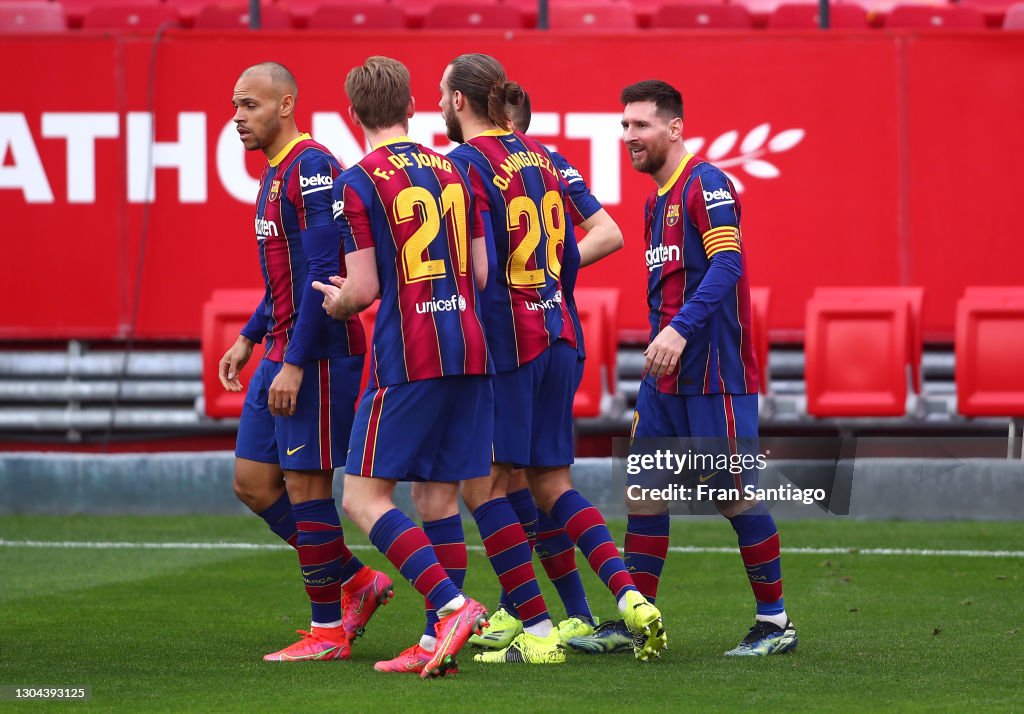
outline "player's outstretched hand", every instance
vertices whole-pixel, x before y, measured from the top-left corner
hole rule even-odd
[[[239,378],[240,373],[250,358],[253,350],[254,343],[240,334],[235,343],[227,351],[221,359],[218,365],[218,377],[225,390],[231,392],[240,392],[243,388]]]
[[[649,373],[656,378],[673,373],[678,367],[682,351],[685,347],[686,341],[673,327],[667,326],[658,334],[645,351],[644,375]]]
[[[291,416],[295,414],[297,402],[297,397],[303,376],[303,368],[286,362],[271,383],[268,394],[268,407],[273,416]]]
[[[324,295],[324,299],[322,305],[324,309],[330,316],[340,320],[347,319],[348,316],[344,312],[341,305],[341,292],[340,288],[344,285],[345,279],[338,276],[331,276],[330,280],[331,284],[326,284],[317,280],[312,282],[312,287]]]

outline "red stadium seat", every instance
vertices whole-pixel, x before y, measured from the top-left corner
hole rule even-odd
[[[791,4],[787,3],[778,6],[768,20],[768,29],[813,29],[819,27],[819,13],[817,4]],[[868,25],[867,13],[860,5],[846,4],[832,4],[829,10],[829,27],[837,29],[866,29]]]
[[[574,401],[573,414],[577,417],[597,417],[604,413],[617,393],[617,351],[619,290],[615,288],[576,288],[575,299],[584,334],[587,358],[584,364],[583,376]]]
[[[574,402],[573,416],[596,417],[602,413],[605,403],[614,398],[618,391],[617,378],[618,324],[619,288],[577,288],[574,294],[584,333],[587,358],[584,364],[583,378]]]
[[[620,290],[616,288],[577,288],[573,294],[578,306],[597,307],[601,308],[605,327],[603,341],[592,340],[588,333],[584,333],[587,356],[592,355],[600,360],[605,368],[605,374],[602,381],[604,390],[612,396],[618,392],[617,371]]]
[[[285,7],[291,15],[294,24],[304,27],[308,26],[312,29],[318,29],[310,25],[310,20],[313,14],[319,7],[336,5],[342,7],[355,5],[377,4],[386,5],[388,0],[279,0],[278,5]]]
[[[750,293],[752,328],[752,335],[757,360],[761,394],[768,394],[770,381],[769,364],[769,351],[768,318],[771,288],[751,288]]]
[[[60,0],[59,4],[63,6],[67,20],[68,26],[74,28],[81,27],[86,14],[92,7],[112,4],[112,0]],[[131,3],[135,5],[145,5],[158,6],[162,4],[162,0],[140,0]]]
[[[219,381],[217,366],[222,356],[235,341],[264,295],[262,290],[237,289],[233,290],[215,290],[203,307],[201,340],[202,346],[202,369],[205,412],[209,417],[240,417],[246,392],[226,392]],[[255,366],[262,358],[264,350],[263,345],[257,345],[249,362],[243,370],[242,386],[247,385],[247,378],[254,372]]]
[[[178,16],[175,10],[165,5],[110,4],[94,6],[86,12],[82,25],[84,29],[96,29],[155,30],[163,25],[172,26],[178,26]]]
[[[651,27],[658,29],[684,28],[689,29],[699,28],[720,29],[737,28],[748,29],[752,27],[752,19],[748,10],[740,5],[685,5],[671,4],[660,7],[651,19]]]
[[[965,290],[964,296],[970,298],[978,297],[981,298],[998,298],[1011,295],[1024,297],[1024,286],[968,286]]]
[[[355,4],[341,5],[322,5],[315,10],[309,20],[309,27],[317,29],[403,29],[406,25],[406,17],[401,7],[390,5],[373,3]]]
[[[940,7],[945,7],[949,4],[943,0],[850,0],[851,4],[855,4],[860,6],[866,10],[873,26],[881,26],[881,22],[888,13],[898,6],[918,6],[930,8]]]
[[[628,30],[637,28],[637,15],[628,3],[617,4],[571,4],[550,6],[549,15],[549,28],[555,30]]]
[[[639,23],[641,27],[649,27],[651,23],[653,16],[663,4],[683,5],[691,4],[698,5],[718,4],[723,5],[727,4],[725,0],[691,0],[632,0],[631,4],[637,15]]]
[[[908,309],[907,354],[913,389],[919,395],[922,391],[922,377],[921,370],[923,351],[923,320],[922,316],[924,293],[924,288],[920,287],[885,286],[879,287],[820,287],[815,290],[813,297],[820,296],[835,300],[854,299],[863,296],[902,301]]]
[[[37,32],[45,32],[62,31],[66,29],[64,11],[59,3],[35,2],[5,2],[0,5],[0,33]]]
[[[963,6],[929,7],[917,5],[897,5],[889,14],[885,22],[885,27],[890,28],[923,29],[983,29],[985,25],[983,17],[976,9]]]
[[[230,5],[212,5],[202,8],[195,17],[194,27],[198,29],[248,29],[250,20],[249,5],[232,4]],[[289,29],[293,26],[288,12],[280,7],[273,5],[261,5],[261,29]]]
[[[733,4],[741,6],[748,10],[752,16],[758,17],[766,19],[782,4],[787,0],[730,0],[730,4]],[[804,0],[806,4],[813,6],[817,4],[814,0]],[[799,0],[788,0],[790,2],[799,2]]]
[[[906,301],[864,294],[856,297],[816,295],[808,302],[806,312],[805,371],[808,413],[820,417],[900,416],[906,414],[909,311]]]
[[[574,397],[573,410],[573,417],[597,417],[601,415],[602,400],[605,393],[602,375],[602,363],[603,351],[598,347],[595,352],[595,346],[606,342],[606,328],[604,312],[599,304],[585,302],[580,300],[579,290],[577,290],[577,309],[587,343],[590,347],[585,361],[582,379]]]
[[[1024,287],[1001,289],[996,288],[968,289],[958,303],[957,310],[955,346],[955,366],[959,413],[968,416],[997,416],[1024,417]]]
[[[446,0],[396,0],[403,9],[405,13],[405,21],[407,26],[417,28],[422,27],[425,16],[434,6]],[[479,6],[497,4],[497,0],[480,0],[474,3],[474,0],[447,0],[447,2],[464,2],[467,4],[475,4]]]
[[[1024,3],[1017,3],[1008,8],[1005,15],[1002,26],[1004,30],[1024,30]]]
[[[958,4],[976,9],[984,16],[987,25],[991,27],[1002,27],[1005,16],[1011,6],[1020,0],[961,0]]]
[[[523,15],[518,8],[510,5],[485,5],[461,3],[446,3],[433,6],[427,12],[423,20],[423,27],[429,29],[484,29],[488,28],[505,29],[519,29],[525,26]]]

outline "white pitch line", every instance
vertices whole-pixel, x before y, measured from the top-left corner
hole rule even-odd
[[[213,543],[207,542],[114,542],[10,540],[0,539],[0,547],[19,548],[93,549],[106,550],[129,549],[174,550],[291,550],[290,546],[271,543],[267,544],[236,542]],[[782,549],[783,554],[905,556],[932,557],[1005,558],[1024,558],[1024,551],[996,550],[912,549],[889,548],[791,547]],[[671,546],[668,552],[692,554],[737,554],[737,547],[725,547]],[[365,544],[349,545],[350,550],[374,550],[373,546]],[[482,546],[469,545],[467,549],[474,552],[483,552]]]

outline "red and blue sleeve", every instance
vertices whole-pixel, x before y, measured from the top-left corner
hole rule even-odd
[[[269,312],[268,307],[268,293],[265,292],[261,301],[246,324],[241,331],[241,335],[245,337],[254,343],[261,343],[267,333],[268,329]]]
[[[686,300],[679,312],[669,324],[686,339],[689,339],[706,324],[707,320],[720,306],[742,275],[742,267],[738,204],[735,199],[735,191],[728,179],[721,171],[715,169],[701,172],[691,180],[684,198],[687,215],[693,223],[701,237],[710,265],[694,294]]]
[[[560,276],[563,290],[569,297],[573,296],[576,282],[581,263],[581,255],[573,233],[568,226],[581,224],[603,208],[599,201],[592,195],[581,173],[557,152],[549,152],[563,184],[563,193],[566,198],[567,234],[564,242]]]
[[[473,234],[470,239],[484,237],[487,253],[488,275],[485,291],[496,284],[498,260],[494,234],[490,216],[490,199],[479,170],[468,164],[466,169],[473,205]]]
[[[578,225],[604,208],[601,204],[592,194],[582,174],[558,153],[551,151],[550,155],[565,187],[566,207],[572,225]]]
[[[300,302],[295,326],[284,358],[285,362],[301,366],[310,361],[312,355],[322,348],[328,326],[332,319],[322,308],[322,297],[311,285],[312,281],[328,282],[329,277],[340,273],[341,239],[332,218],[332,194],[333,180],[337,171],[325,154],[316,153],[304,158],[290,175],[286,194],[295,207],[299,222],[302,247],[307,263],[307,275]]]
[[[349,253],[375,246],[368,208],[353,185],[346,183],[342,183],[336,188],[334,206],[334,220],[341,237],[345,252]]]

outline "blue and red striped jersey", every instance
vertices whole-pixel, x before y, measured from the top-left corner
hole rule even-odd
[[[565,200],[565,185],[547,149],[532,139],[508,130],[491,130],[474,137],[448,154],[451,159],[468,170],[472,168],[473,191],[485,201],[484,210],[490,213],[489,248],[498,265],[482,296],[482,310],[492,357],[498,372],[511,371],[535,358],[561,337],[575,346],[575,336],[563,297],[561,279],[562,260],[567,228],[566,211],[570,211],[573,224],[582,222],[572,203]]]
[[[566,199],[569,215],[569,223],[573,223],[573,216],[578,216],[581,222],[587,220],[603,208],[599,201],[593,196],[582,174],[557,152],[551,151],[550,155],[568,189]],[[563,252],[561,278],[566,306],[575,334],[577,350],[581,358],[585,356],[585,340],[575,301],[574,292],[581,259],[580,253],[574,241],[566,243]]]
[[[342,174],[334,188],[335,216],[348,252],[374,247],[381,293],[373,336],[372,381],[380,386],[446,376],[492,373],[482,321],[479,314],[471,248],[471,238],[485,235],[481,207],[471,191],[467,174],[445,157],[403,136],[384,143]]]
[[[261,177],[255,216],[255,230],[265,288],[264,298],[241,334],[257,343],[266,338],[265,358],[278,362],[284,361],[299,365],[322,358],[364,354],[366,350],[364,330],[356,317],[343,323],[329,317],[321,308],[322,298],[309,284],[314,280],[325,280],[331,275],[345,276],[342,244],[332,220],[331,187],[341,168],[332,155],[307,134],[302,134],[268,162]]]
[[[657,390],[669,394],[757,393],[759,381],[751,329],[749,287],[740,227],[740,207],[733,185],[721,170],[700,158],[687,154],[669,181],[649,197],[645,206],[645,258],[648,271],[648,298],[651,339],[672,322],[687,340],[678,370],[657,380]],[[728,286],[723,297],[717,305],[703,305],[697,293],[717,257],[735,267],[739,279]]]

